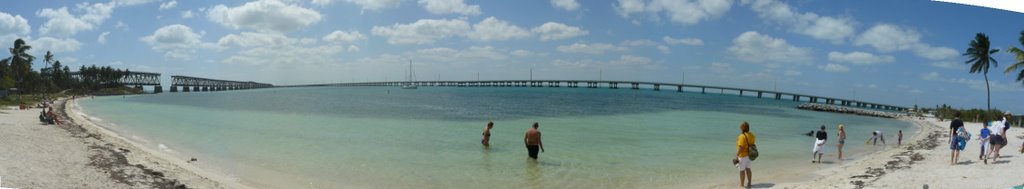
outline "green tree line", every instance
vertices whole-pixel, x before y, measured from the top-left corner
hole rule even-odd
[[[17,39],[9,50],[10,56],[0,60],[0,90],[17,89],[17,93],[28,94],[61,92],[70,89],[84,93],[105,88],[122,86],[119,82],[120,78],[127,74],[128,70],[115,69],[109,66],[99,67],[94,65],[87,67],[83,65],[79,69],[77,75],[72,75],[71,69],[57,60],[51,52],[47,51],[43,58],[45,66],[37,71],[32,68],[33,63],[37,58],[27,52],[33,48],[22,39]]]

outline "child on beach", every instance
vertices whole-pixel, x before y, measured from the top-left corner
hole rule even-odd
[[[979,160],[983,160],[986,148],[988,147],[988,138],[991,132],[988,128],[990,124],[989,122],[984,122],[983,127],[980,131],[980,135],[979,139],[981,144],[980,145],[980,149]]]

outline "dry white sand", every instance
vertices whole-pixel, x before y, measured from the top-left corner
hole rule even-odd
[[[135,144],[112,132],[96,125],[82,114],[74,111],[76,104],[72,101],[67,103],[58,102],[55,109],[62,110],[59,114],[66,120],[64,125],[58,126],[41,124],[38,119],[40,109],[18,110],[14,107],[7,107],[0,111],[0,176],[2,187],[29,188],[211,188],[250,188],[225,175],[198,168],[198,162],[190,163],[186,160],[178,158]]]
[[[958,165],[950,165],[949,134],[949,121],[940,122],[933,119],[926,120],[910,120],[920,127],[920,132],[909,141],[899,147],[872,154],[855,161],[844,162],[840,165],[815,172],[816,178],[804,182],[769,184],[761,184],[773,188],[926,188],[996,188],[1007,188],[1024,184],[1024,159],[1019,150],[1024,137],[1024,129],[1017,127],[1011,128],[1007,133],[1010,139],[1008,146],[1001,150],[1002,156],[998,161],[985,164],[978,159],[980,142],[976,138],[981,127],[981,123],[966,123],[967,129],[975,136],[960,156]],[[757,180],[753,183],[771,183],[771,181]],[[761,172],[770,174],[771,170],[761,170]]]

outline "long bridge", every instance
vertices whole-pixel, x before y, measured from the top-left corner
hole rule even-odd
[[[283,87],[306,87],[329,86],[400,86],[408,84],[413,84],[418,86],[441,87],[559,87],[578,88],[582,87],[591,88],[600,88],[619,89],[620,85],[636,90],[649,87],[657,91],[674,88],[678,92],[683,92],[688,88],[687,92],[699,90],[702,94],[716,91],[720,94],[738,92],[738,96],[755,96],[759,98],[773,98],[777,100],[788,99],[795,101],[800,101],[866,108],[899,111],[904,111],[909,109],[908,107],[837,98],[786,92],[718,86],[673,83],[651,82],[625,81],[573,80],[484,80],[482,81],[425,81],[403,82],[364,82],[304,85],[292,85]]]
[[[193,91],[197,92],[202,91],[215,91],[234,90],[251,89],[275,87],[271,84],[261,83],[250,81],[235,81],[214,79],[186,76],[174,75],[172,76],[172,84],[170,88],[170,92],[178,92],[178,86],[182,87],[181,92],[188,92]]]

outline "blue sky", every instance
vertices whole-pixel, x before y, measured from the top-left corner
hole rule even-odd
[[[632,0],[604,1],[554,0],[520,1],[430,0],[317,0],[203,1],[114,0],[110,1],[11,1],[0,7],[0,40],[9,46],[15,38],[27,38],[38,58],[47,50],[55,52],[56,59],[74,67],[93,64],[163,73],[166,86],[171,74],[234,80],[251,80],[281,85],[402,79],[409,59],[413,61],[419,80],[476,80],[478,72],[481,79],[527,79],[532,67],[535,79],[596,79],[601,71],[604,79],[674,82],[727,86],[787,91],[903,105],[933,106],[942,102],[958,107],[985,107],[984,79],[981,74],[968,74],[962,53],[977,32],[989,34],[993,48],[1005,49],[1016,46],[1024,14],[1000,10],[936,2],[920,1]],[[993,106],[1022,113],[1024,87],[1002,71],[1015,60],[1010,54],[1002,53],[995,57],[1001,64],[990,72]]]

